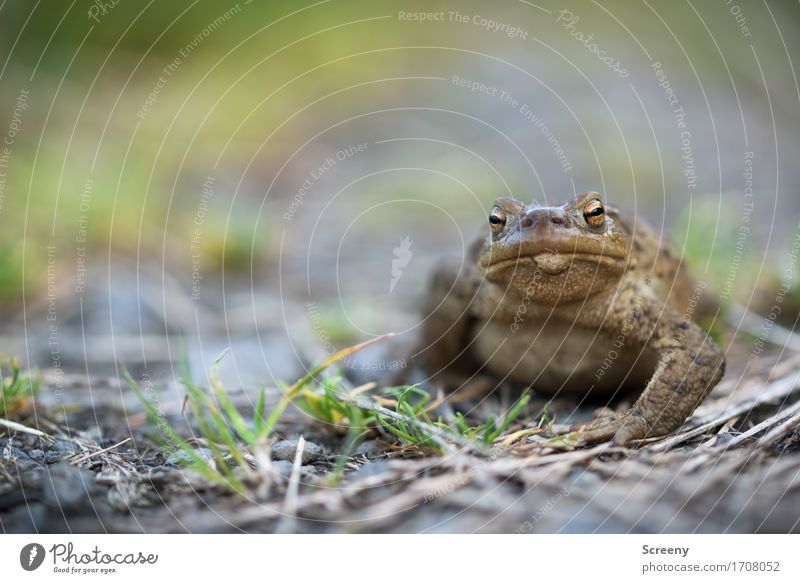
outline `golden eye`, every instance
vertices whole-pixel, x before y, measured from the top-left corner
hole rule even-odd
[[[602,202],[598,199],[592,199],[586,203],[583,209],[584,218],[589,225],[593,227],[601,227],[605,222],[605,211]]]
[[[491,228],[494,233],[499,233],[505,226],[507,219],[507,215],[505,210],[498,206],[495,206],[490,213],[489,220]]]

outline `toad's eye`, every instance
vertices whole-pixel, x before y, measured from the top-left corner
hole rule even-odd
[[[599,199],[592,199],[584,205],[583,212],[584,218],[589,225],[593,227],[599,227],[603,225],[605,221],[605,210],[602,203]]]
[[[498,233],[502,231],[505,226],[507,219],[507,214],[505,210],[498,206],[495,206],[492,210],[489,216],[489,220],[491,227],[493,233]]]

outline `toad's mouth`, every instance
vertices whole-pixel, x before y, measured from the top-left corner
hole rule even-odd
[[[487,268],[487,275],[499,273],[511,270],[527,270],[532,268],[548,275],[558,275],[568,270],[576,263],[590,263],[595,264],[599,267],[603,266],[614,267],[618,266],[625,260],[621,257],[608,254],[582,253],[560,253],[554,250],[547,250],[532,254],[524,254],[491,262]]]

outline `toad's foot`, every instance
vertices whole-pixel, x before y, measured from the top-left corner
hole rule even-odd
[[[643,413],[634,406],[633,408],[617,413],[605,408],[600,410],[596,416],[591,422],[577,425],[572,428],[579,440],[586,444],[613,440],[615,444],[625,445],[632,441],[650,436],[648,423]]]

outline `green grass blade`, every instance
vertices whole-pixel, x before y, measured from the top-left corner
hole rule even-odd
[[[212,389],[217,400],[228,417],[239,435],[246,443],[251,444],[255,443],[255,432],[248,427],[247,423],[231,401],[224,387],[220,381],[217,372],[217,363],[211,370],[210,376]]]
[[[265,421],[264,413],[266,401],[266,387],[262,386],[259,392],[259,395],[254,413],[254,429],[256,434],[258,434]]]
[[[488,433],[485,437],[485,441],[490,444],[494,442],[499,436],[503,434],[506,430],[528,404],[530,400],[530,395],[523,395],[509,411],[506,415],[503,421],[497,429]]]
[[[393,335],[394,334],[385,334],[344,349],[336,353],[315,367],[290,387],[285,392],[281,399],[269,416],[261,430],[256,437],[257,439],[267,437],[273,430],[278,421],[288,406],[298,393],[304,387],[316,377],[330,366],[340,360],[370,345]]]

